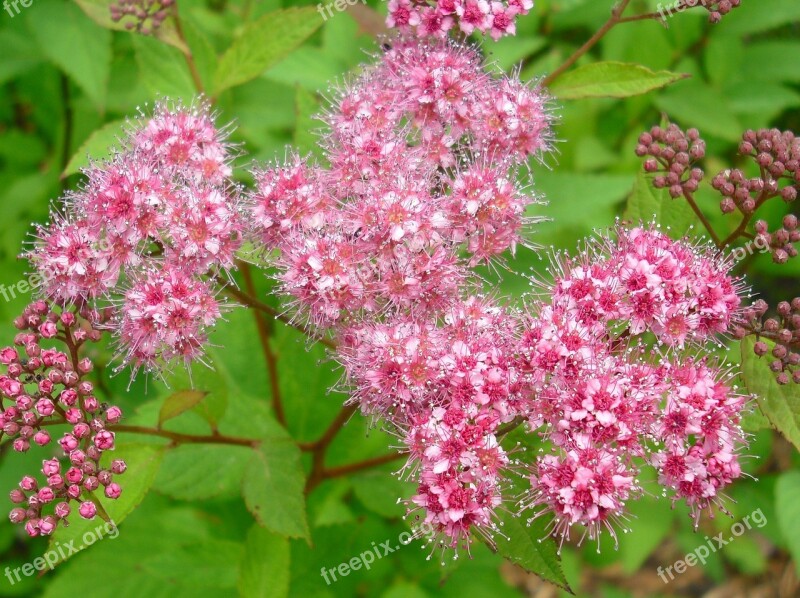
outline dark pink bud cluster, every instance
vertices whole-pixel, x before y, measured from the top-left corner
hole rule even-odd
[[[251,220],[264,247],[280,251],[277,263],[281,287],[313,325],[326,327],[346,323],[356,316],[386,312],[423,314],[440,311],[456,300],[467,278],[466,267],[492,258],[520,243],[526,207],[537,200],[518,183],[519,166],[531,156],[549,149],[549,119],[542,94],[513,78],[494,78],[488,74],[476,50],[444,40],[422,42],[399,39],[383,55],[381,61],[344,88],[324,119],[331,129],[324,142],[330,170],[294,158],[284,166],[256,172],[257,190],[253,195]],[[463,248],[470,254],[467,261],[461,255]]]
[[[150,369],[177,356],[196,357],[196,351],[186,352],[186,345],[199,346],[205,340],[204,331],[214,320],[215,300],[206,280],[220,270],[234,267],[234,254],[241,244],[243,227],[238,190],[229,179],[231,153],[206,106],[172,108],[161,102],[149,119],[133,124],[122,141],[122,149],[106,162],[96,163],[84,171],[87,180],[82,190],[65,197],[65,215],[53,214],[50,226],[40,228],[33,248],[26,254],[42,279],[43,295],[62,304],[113,300],[121,315],[117,322],[124,362]],[[142,303],[141,288],[152,279],[151,290],[177,271],[200,297],[194,302],[213,307],[202,314],[191,306],[173,306],[179,314],[170,319],[151,319]],[[144,300],[148,308],[165,299],[163,284],[161,296],[149,294]]]
[[[762,220],[757,221],[754,227],[756,235],[754,242],[757,246],[769,250],[772,254],[772,258],[774,262],[780,264],[785,263],[789,259],[797,256],[798,252],[794,244],[800,241],[800,230],[798,230],[798,220],[796,216],[792,214],[787,214],[782,221],[782,226],[776,230],[769,232],[769,222]]]
[[[111,20],[115,22],[124,21],[125,29],[134,30],[144,35],[148,35],[157,31],[170,13],[169,9],[175,5],[175,0],[116,0],[109,5]]]
[[[114,481],[114,475],[123,473],[126,465],[120,460],[113,462],[109,471],[101,468],[100,459],[104,451],[114,450],[114,433],[107,428],[121,419],[122,414],[118,406],[103,410],[93,392],[93,385],[84,377],[93,370],[91,360],[77,356],[85,342],[99,340],[100,333],[97,327],[105,318],[104,314],[56,309],[46,301],[40,300],[29,305],[14,323],[20,332],[15,339],[15,346],[0,349],[0,362],[7,372],[0,377],[0,439],[11,437],[14,450],[22,452],[29,450],[31,442],[44,447],[51,442],[50,426],[63,425],[68,429],[58,442],[65,459],[44,460],[42,470],[44,484],[29,476],[25,476],[9,497],[16,506],[10,513],[11,522],[24,523],[29,536],[51,535],[61,520],[66,525],[73,508],[69,503],[76,502],[80,516],[91,520],[96,514],[95,491],[101,489],[108,499],[119,498],[122,489]],[[51,338],[66,343],[67,352],[41,346]]]
[[[783,301],[778,304],[776,314],[772,317],[764,319],[769,307],[765,301],[759,300],[744,310],[742,318],[742,325],[736,329],[736,337],[743,337],[748,334],[756,334],[757,340],[754,346],[756,356],[769,358],[769,365],[779,384],[784,385],[791,381],[800,385],[800,297],[794,297],[791,302]],[[775,343],[772,348],[762,339],[767,339]]]
[[[718,23],[722,18],[733,10],[741,5],[741,0],[702,0],[701,3],[704,8],[709,11],[709,21],[712,23]]]
[[[637,479],[640,457],[660,469],[661,483],[693,508],[695,515],[719,501],[719,491],[740,474],[735,455],[743,442],[738,423],[745,400],[731,389],[727,372],[702,360],[695,360],[680,351],[688,341],[698,346],[716,342],[739,314],[741,285],[729,275],[731,264],[716,257],[711,250],[674,241],[654,228],[616,229],[617,240],[603,239],[590,243],[578,258],[557,258],[549,299],[532,303],[520,344],[521,371],[526,372],[534,401],[528,420],[533,430],[543,427],[557,452],[538,458],[531,478],[532,494],[521,503],[536,510],[534,517],[555,512],[551,532],[567,537],[572,526],[579,523],[593,539],[605,528],[615,535],[613,524],[624,516],[625,502],[641,492]],[[648,336],[672,348],[663,354],[649,345]],[[682,458],[688,467],[665,470],[666,465]]]
[[[723,212],[731,212],[738,208],[743,214],[751,214],[769,198],[780,197],[789,204],[794,201],[800,188],[800,140],[790,131],[780,131],[776,129],[761,129],[756,131],[750,130],[746,131],[739,146],[739,153],[755,162],[759,170],[759,176],[748,178],[742,169],[727,169],[713,178],[712,184],[724,197],[721,206]]]
[[[456,25],[464,33],[469,35],[476,31],[490,34],[493,39],[497,40],[506,35],[516,34],[515,23],[517,16],[528,14],[533,5],[533,0],[412,0],[390,0],[388,6],[388,14],[386,22],[389,27],[396,28],[405,33],[414,29],[419,37],[431,36],[442,38]]]
[[[654,188],[668,188],[670,195],[674,198],[680,197],[685,192],[692,193],[697,190],[704,174],[702,169],[692,166],[705,156],[705,143],[700,137],[697,129],[690,129],[685,133],[676,124],[670,124],[665,128],[654,126],[649,132],[641,133],[635,153],[640,157],[650,156],[644,163],[645,172],[657,173],[653,180]]]

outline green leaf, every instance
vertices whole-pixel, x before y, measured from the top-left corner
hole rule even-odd
[[[751,335],[741,341],[742,361],[742,378],[748,391],[754,394],[761,410],[775,428],[800,451],[800,385],[793,384],[779,385],[776,380],[774,373],[770,370],[767,359],[756,356],[753,350],[756,341]],[[761,339],[772,350],[774,344],[766,339]]]
[[[294,139],[294,144],[300,154],[303,155],[310,152],[319,157],[321,150],[319,142],[319,136],[315,134],[314,129],[320,128],[320,123],[314,117],[320,110],[320,104],[317,95],[298,85],[296,89],[295,100],[296,121]]]
[[[652,186],[650,178],[644,172],[640,172],[637,176],[633,189],[627,203],[623,217],[634,222],[652,222],[654,218],[657,223],[673,231],[679,236],[684,235],[695,221],[696,216],[687,202],[683,197],[673,199],[666,189],[656,189]]]
[[[82,168],[89,166],[91,160],[99,160],[109,156],[113,147],[119,147],[120,138],[124,135],[127,121],[122,119],[109,122],[93,132],[79,148],[72,157],[63,172],[62,178],[77,173]]]
[[[520,566],[524,569],[572,593],[561,567],[558,553],[554,540],[546,534],[544,529],[545,525],[541,518],[535,519],[530,526],[525,526],[520,518],[499,509],[498,513],[500,520],[500,531],[506,538],[499,534],[495,535],[496,545],[496,551],[510,561]]]
[[[639,500],[631,502],[627,507],[628,512],[634,517],[630,526],[632,531],[620,538],[619,551],[623,569],[628,574],[635,572],[641,567],[650,555],[661,543],[672,528],[675,517],[675,512],[669,502],[646,496]]]
[[[405,508],[398,503],[398,499],[404,499],[414,494],[415,484],[400,480],[393,474],[385,470],[369,472],[353,476],[352,482],[355,495],[367,508],[384,517],[391,518],[399,518],[404,514]],[[398,465],[404,461],[398,460]]]
[[[778,523],[797,568],[800,573],[800,502],[798,498],[800,494],[800,471],[790,471],[780,475],[775,488],[775,498]]]
[[[574,99],[596,97],[606,97],[623,98],[642,94],[668,85],[689,75],[664,71],[653,71],[639,64],[608,61],[588,64],[567,72],[559,77],[551,86],[551,90],[559,99]]]
[[[246,27],[241,36],[237,38],[220,59],[216,69],[214,91],[215,96],[225,90],[253,79],[278,62],[313,33],[322,23],[319,14],[314,7],[292,8],[268,13]]]
[[[230,594],[219,591],[235,587],[237,574],[236,567],[243,557],[244,548],[241,543],[218,539],[210,539],[193,545],[183,546],[171,551],[152,555],[135,564],[146,576],[160,580],[169,588],[184,583],[188,586],[203,588],[206,596],[226,596]],[[218,589],[215,593],[212,588]]]
[[[729,105],[729,98],[721,92],[700,81],[692,80],[658,95],[655,99],[656,106],[667,114],[670,119],[680,120],[687,126],[696,126],[702,129],[703,133],[716,136],[726,141],[737,142],[741,136],[742,126]]]
[[[285,440],[265,439],[260,448],[256,450],[246,469],[243,485],[243,495],[248,509],[259,523],[268,529],[285,536],[306,538],[310,537],[306,516],[304,492],[304,476],[300,461],[300,449],[291,441]]]
[[[180,500],[205,500],[221,496],[236,496],[239,492],[246,467],[252,456],[251,448],[240,446],[193,444],[184,444],[176,448],[168,451],[165,456],[153,487],[158,492]]]
[[[282,598],[289,595],[290,554],[290,547],[289,540],[277,534],[271,532],[255,524],[248,533],[245,545],[245,555],[240,566],[238,585],[240,595],[244,598]]]
[[[73,80],[86,94],[96,107],[103,109],[108,85],[112,53],[110,32],[97,26],[72,3],[62,2],[44,2],[33,5],[26,13],[31,31],[43,54]]]
[[[111,500],[101,496],[101,492],[95,493],[116,528],[141,502],[150,489],[160,466],[163,455],[163,448],[145,444],[125,444],[119,443],[114,451],[104,452],[101,462],[103,467],[108,467],[113,459],[123,459],[127,465],[127,471],[117,479],[122,489],[122,495],[116,500]],[[108,525],[98,517],[91,521],[81,518],[76,512],[72,513],[69,527],[59,526],[51,538],[49,549],[53,550],[57,544],[66,545],[74,541],[74,547],[79,551],[89,547],[91,543],[87,542],[90,536],[97,537],[101,531],[110,538],[116,537],[114,527]],[[62,556],[60,552],[54,550],[59,556],[57,564],[71,557],[73,553]]]
[[[189,101],[199,93],[195,85],[182,53],[178,50],[149,37],[136,35],[133,39],[141,80],[154,96],[167,96],[174,99]]]
[[[200,403],[208,394],[208,392],[199,390],[180,390],[167,397],[162,406],[159,416],[159,421],[158,426],[161,427],[163,423],[182,414]]]
[[[173,388],[189,388],[204,391],[204,397],[189,408],[202,417],[215,428],[226,413],[230,393],[227,372],[219,361],[210,353],[206,362],[210,362],[210,366],[198,363],[193,364],[189,373],[184,369],[180,369],[167,379],[168,385]]]

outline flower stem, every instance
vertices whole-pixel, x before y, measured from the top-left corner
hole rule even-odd
[[[622,15],[631,0],[621,0],[612,10],[611,16],[609,18],[594,35],[579,48],[561,65],[542,80],[541,85],[548,86],[572,66],[585,54],[590,50],[613,28],[622,21]]]
[[[256,448],[260,445],[260,441],[252,439],[228,436],[217,433],[209,435],[200,435],[184,434],[165,430],[134,425],[111,425],[108,429],[115,432],[123,432],[162,437],[169,439],[175,444],[223,444]]]
[[[271,323],[266,320],[262,311],[258,310],[252,310],[255,320],[264,355],[269,377],[272,397],[272,405],[278,422],[285,427],[286,419],[282,401],[277,364],[277,358],[270,343]],[[246,290],[250,296],[256,296],[256,291],[251,268],[249,263],[240,261],[239,266],[243,276]]]

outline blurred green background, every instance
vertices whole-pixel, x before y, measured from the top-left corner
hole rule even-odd
[[[319,573],[391,539],[392,546],[406,527],[397,496],[408,497],[414,488],[390,477],[391,466],[322,483],[307,500],[310,541],[260,534],[239,494],[247,463],[240,447],[186,445],[165,454],[144,502],[123,522],[118,539],[104,539],[50,573],[11,585],[0,575],[0,596],[233,596],[237,595],[414,597],[555,596],[564,592],[507,563],[481,545],[444,566],[416,542],[328,586]],[[707,172],[738,164],[735,150],[743,129],[770,126],[800,131],[800,3],[796,0],[742,0],[743,6],[713,26],[703,10],[686,11],[662,24],[651,21],[618,25],[579,64],[611,59],[692,75],[666,88],[633,98],[556,101],[558,153],[533,166],[535,187],[549,202],[535,210],[551,220],[536,227],[535,243],[572,249],[580,238],[632,212],[628,202],[642,164],[633,152],[638,134],[668,116],[683,127],[698,127],[708,144]],[[53,201],[78,184],[87,153],[101,157],[125,120],[163,96],[191,101],[196,89],[180,50],[155,38],[103,28],[86,15],[103,16],[105,0],[35,0],[16,15],[0,12],[0,231],[0,284],[10,286],[23,278],[27,266],[16,258],[36,222],[44,222]],[[602,547],[565,545],[562,556],[565,575],[577,595],[619,598],[630,596],[799,596],[796,558],[800,557],[800,460],[795,449],[755,414],[746,423],[753,440],[745,476],[730,489],[732,519],[720,515],[694,532],[686,510],[650,496],[631,504],[631,533],[621,534],[619,550],[605,537]],[[385,4],[372,1],[324,21],[313,11],[317,29],[298,47],[282,53],[255,78],[221,91],[216,99],[220,122],[234,122],[233,138],[242,148],[241,165],[284,158],[288,143],[304,152],[313,150],[316,113],[333,86],[377,50],[375,11],[385,15]],[[214,335],[211,355],[218,372],[194,371],[194,385],[213,392],[207,407],[220,421],[220,428],[267,433],[277,426],[268,408],[270,388],[251,314],[239,309]],[[612,0],[538,0],[531,14],[518,20],[517,37],[482,42],[482,50],[504,70],[518,69],[523,80],[537,79],[558,66],[607,19]],[[316,439],[339,410],[344,397],[327,390],[340,376],[318,347],[308,352],[300,335],[277,324],[273,336],[290,435],[301,442]],[[220,57],[249,24],[282,7],[314,5],[303,1],[177,0],[186,37],[207,90],[212,88]],[[161,383],[101,371],[103,399],[123,405],[130,423],[153,424],[169,390]],[[355,416],[335,441],[328,455],[329,467],[385,454],[393,439]],[[767,525],[747,532],[666,586],[656,573],[759,508]],[[763,255],[745,263],[754,290],[771,300],[799,295],[800,259],[778,268]],[[0,520],[0,571],[31,561],[47,549],[44,540],[29,540],[3,516]],[[21,457],[0,451],[0,489],[11,489],[23,474],[37,470],[44,453],[33,451]],[[12,321],[27,299],[0,300],[0,333],[5,344],[13,338]],[[697,198],[722,233],[738,223],[720,214],[714,192],[705,187]],[[208,433],[207,414],[192,412],[170,424],[178,432]],[[518,274],[540,265],[539,257],[524,248],[509,263]],[[507,273],[501,284],[506,293],[519,293],[527,284],[522,277]],[[254,589],[241,579],[255,566],[269,583]],[[656,9],[657,2],[633,0],[630,14]],[[767,216],[776,226],[786,207],[777,204]],[[94,355],[99,363],[110,361],[112,349],[104,346]],[[258,279],[259,292],[275,305],[266,280]],[[172,390],[189,385],[180,377],[171,381]],[[279,44],[266,29],[264,44]],[[800,403],[796,385],[787,399]]]

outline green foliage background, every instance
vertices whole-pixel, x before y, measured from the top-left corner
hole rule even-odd
[[[324,482],[303,503],[302,486],[310,461],[294,444],[316,440],[339,410],[344,397],[327,391],[340,375],[318,347],[308,350],[299,334],[276,323],[272,336],[289,428],[279,427],[270,411],[270,386],[251,312],[238,309],[214,335],[211,356],[217,371],[194,370],[193,386],[209,392],[200,403],[164,425],[167,430],[206,435],[212,430],[262,440],[261,449],[189,444],[169,449],[163,440],[128,435],[120,450],[130,456],[131,468],[125,477],[126,498],[110,512],[122,522],[118,538],[100,541],[47,574],[12,585],[0,576],[0,596],[188,596],[291,596],[470,597],[538,595],[545,583],[524,576],[482,545],[443,566],[416,542],[328,586],[319,569],[332,568],[408,530],[396,497],[408,497],[414,488],[389,476],[393,465]],[[800,4],[795,0],[743,0],[743,6],[712,27],[701,9],[675,16],[664,26],[652,21],[619,25],[577,66],[589,75],[567,74],[556,86],[558,156],[534,167],[536,187],[550,202],[535,211],[551,219],[538,227],[535,242],[567,249],[596,228],[610,227],[615,218],[657,218],[680,235],[695,222],[682,205],[649,191],[633,151],[638,134],[667,115],[684,127],[696,126],[708,141],[708,173],[736,163],[735,145],[743,129],[772,126],[800,131]],[[106,0],[35,0],[15,16],[0,12],[0,282],[8,287],[23,279],[27,266],[16,258],[34,222],[45,222],[51,202],[78,183],[87,154],[102,156],[126,119],[164,95],[191,101],[197,90],[170,27],[157,39],[101,27]],[[562,556],[565,577],[577,594],[616,597],[647,595],[698,595],[711,588],[767,587],[777,595],[779,580],[796,574],[790,555],[800,559],[800,518],[796,507],[800,484],[798,452],[756,412],[747,422],[754,441],[745,468],[760,479],[744,478],[731,489],[733,520],[718,516],[694,534],[686,510],[648,496],[632,505],[631,533],[621,535],[619,551],[606,538],[598,555],[595,545],[565,545]],[[315,9],[274,13],[311,3],[291,0],[178,0],[184,31],[206,91],[217,99],[220,122],[235,121],[233,139],[243,147],[241,164],[283,158],[288,143],[305,152],[314,150],[314,115],[330,88],[378,48],[363,10],[337,13],[324,23]],[[612,0],[538,0],[532,14],[519,20],[517,36],[481,46],[503,69],[519,68],[523,79],[535,79],[555,69],[607,19]],[[184,374],[169,385],[102,372],[101,398],[121,404],[130,424],[155,425],[167,397],[191,385]],[[655,568],[669,565],[759,507],[769,523],[748,532],[670,585],[662,585]],[[659,89],[630,97],[575,98],[585,95],[629,95],[607,88],[608,74],[586,66],[599,61],[615,61],[689,75]],[[747,389],[758,393],[796,447],[800,438],[798,388],[777,389],[762,364],[747,357]],[[356,416],[328,450],[327,465],[333,467],[385,454],[393,439]],[[800,259],[779,268],[760,255],[745,265],[756,291],[770,299],[797,296]],[[0,521],[0,571],[32,561],[47,549],[46,540],[28,540],[3,517]],[[44,453],[33,450],[22,457],[0,452],[0,488],[11,489],[23,474],[36,471]],[[28,298],[0,299],[0,336],[9,344],[14,333],[11,323]],[[733,229],[736,223],[719,215],[715,195],[708,190],[697,198],[722,233]],[[518,274],[541,264],[536,254],[523,250],[509,263]],[[527,286],[523,277],[506,274],[500,284],[506,293],[519,293]],[[63,542],[89,528],[77,523],[53,540]],[[258,277],[259,294],[275,306],[267,281]],[[632,9],[655,9],[657,2],[634,0]],[[110,362],[110,347],[94,354],[97,363]],[[778,205],[768,217],[776,225],[782,215]],[[370,6],[384,15],[386,4],[370,1]],[[519,529],[529,543],[536,531]],[[736,345],[730,358],[740,360]]]

